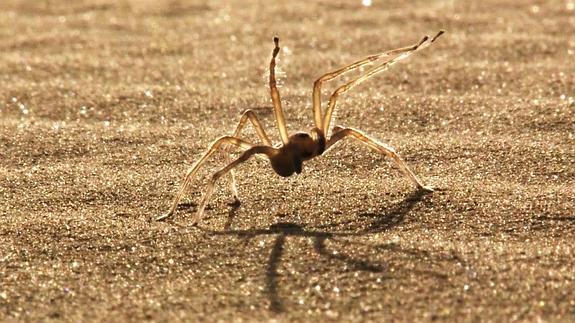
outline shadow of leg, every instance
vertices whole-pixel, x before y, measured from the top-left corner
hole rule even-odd
[[[195,211],[197,206],[197,204],[193,202],[185,202],[178,204],[178,205],[176,210],[180,211],[185,210]]]
[[[277,270],[282,254],[286,236],[285,233],[281,233],[277,238],[273,247],[268,263],[266,274],[266,283],[268,296],[270,300],[270,310],[277,313],[284,311],[283,305],[278,295],[277,289],[278,283],[278,277]]]
[[[383,272],[384,268],[377,264],[372,264],[365,260],[359,259],[354,258],[341,253],[334,254],[330,252],[326,249],[325,244],[326,237],[316,237],[314,241],[314,247],[317,252],[321,255],[326,257],[330,259],[334,259],[346,263],[351,267],[356,270],[372,272]]]
[[[429,191],[419,190],[410,194],[402,201],[378,214],[372,213],[368,213],[360,214],[360,216],[367,217],[376,217],[377,219],[369,225],[369,227],[364,230],[364,233],[386,231],[398,225],[404,221],[405,217],[418,202],[422,200],[425,195],[432,194]]]
[[[229,230],[231,226],[231,224],[234,218],[236,217],[237,211],[240,207],[241,204],[239,203],[234,203],[236,202],[228,204],[231,206],[230,212],[229,210],[228,215],[225,225],[224,223],[224,230]]]

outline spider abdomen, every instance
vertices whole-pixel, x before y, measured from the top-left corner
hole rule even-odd
[[[280,150],[280,153],[270,158],[271,164],[274,171],[279,175],[283,177],[287,177],[292,176],[294,172],[301,173],[302,165],[301,160],[299,163],[299,169],[297,169],[292,156],[287,153],[282,153]]]

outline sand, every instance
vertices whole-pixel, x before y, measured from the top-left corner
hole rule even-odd
[[[5,321],[284,321],[484,321],[575,321],[575,173],[573,165],[575,158],[575,4],[571,1],[484,1],[475,4],[455,1],[375,1],[368,7],[360,1],[232,1],[1,1],[0,12],[0,320]],[[305,163],[302,174],[288,178],[278,177],[265,160],[248,161],[236,170],[242,204],[234,207],[226,180],[221,180],[199,226],[190,223],[209,174],[224,165],[220,155],[206,165],[172,218],[158,223],[153,218],[167,211],[186,171],[215,138],[231,133],[243,110],[255,109],[275,143],[279,140],[266,81],[273,36],[280,36],[278,75],[289,131],[309,130],[313,124],[311,97],[313,82],[322,74],[370,54],[410,44],[443,28],[447,32],[436,44],[339,98],[336,124],[358,128],[395,148],[422,180],[436,188],[432,194],[420,194],[389,160],[349,140],[321,157]],[[324,85],[324,105],[335,88],[358,74],[354,74]],[[249,126],[243,138],[256,142],[255,132]]]

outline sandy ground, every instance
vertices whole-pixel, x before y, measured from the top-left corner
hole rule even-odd
[[[108,321],[173,320],[302,321],[363,320],[409,321],[416,320],[575,321],[575,170],[575,5],[573,1],[410,1],[377,1],[367,8],[358,1],[234,1],[47,1],[1,0],[0,15],[0,320]],[[273,35],[281,36],[280,87],[290,132],[312,127],[311,84],[321,74],[369,54],[410,44],[442,28],[448,31],[435,45],[341,97],[336,123],[356,127],[394,146],[423,180],[438,189],[432,194],[420,195],[390,161],[349,141],[322,157],[306,163],[302,174],[286,179],[275,175],[266,161],[253,160],[237,169],[242,206],[234,207],[224,179],[198,228],[189,224],[205,183],[205,176],[224,163],[219,156],[210,161],[172,219],[159,223],[152,220],[167,210],[185,172],[215,138],[231,132],[242,111],[252,107],[258,113],[274,140],[278,140],[266,80]],[[350,76],[325,85],[324,100]],[[251,128],[245,138],[256,140]]]

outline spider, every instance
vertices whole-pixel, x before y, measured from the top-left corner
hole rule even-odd
[[[369,56],[363,59],[324,75],[315,81],[313,89],[313,113],[315,126],[309,133],[299,132],[289,135],[276,82],[275,74],[276,58],[280,50],[278,37],[273,38],[275,45],[269,67],[269,84],[275,117],[281,140],[281,144],[273,145],[254,111],[248,110],[242,114],[233,134],[221,137],[214,141],[209,148],[187,173],[181,186],[168,212],[158,217],[157,220],[163,220],[173,215],[179,203],[195,175],[208,158],[218,150],[224,154],[227,165],[213,174],[202,197],[192,223],[196,225],[201,218],[213,192],[216,182],[223,176],[229,173],[231,190],[235,203],[239,205],[239,199],[233,169],[254,156],[267,157],[274,171],[283,178],[302,173],[303,162],[322,155],[344,138],[351,137],[378,153],[392,158],[399,168],[419,190],[433,192],[432,188],[424,185],[392,147],[368,136],[359,130],[335,125],[332,130],[331,137],[327,138],[328,131],[339,96],[416,52],[431,45],[445,31],[441,30],[432,38],[425,36],[416,44]],[[321,87],[323,83],[363,66],[374,62],[386,57],[383,62],[338,88],[331,95],[327,108],[324,113],[321,106]],[[249,119],[263,144],[256,145],[238,137]],[[235,146],[243,151],[236,160],[230,161],[229,148]]]

